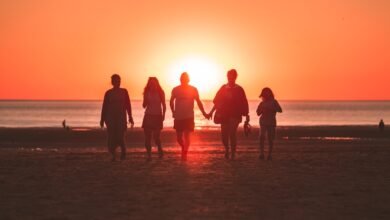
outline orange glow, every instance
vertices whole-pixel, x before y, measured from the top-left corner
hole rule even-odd
[[[10,0],[0,2],[0,99],[101,99],[104,92],[110,85],[109,77],[113,73],[121,73],[124,87],[128,88],[132,98],[140,98],[148,76],[157,76],[167,93],[178,83],[177,76],[184,68],[191,76],[193,85],[199,88],[202,98],[212,98],[218,87],[225,82],[225,72],[234,67],[239,73],[238,83],[243,86],[249,99],[257,99],[262,87],[268,86],[272,88],[279,99],[368,99],[390,99],[390,37],[390,1],[343,0],[319,1],[290,0],[270,1],[189,0],[143,1],[58,1],[44,0],[40,1]]]
[[[197,57],[189,57],[179,60],[175,60],[172,64],[169,70],[169,78],[170,86],[175,86],[179,84],[179,78],[182,72],[187,72],[190,76],[190,84],[194,85],[197,87],[201,97],[209,97],[213,96],[218,89],[220,82],[223,82],[224,78],[222,77],[224,73],[223,69],[213,62],[205,58]]]

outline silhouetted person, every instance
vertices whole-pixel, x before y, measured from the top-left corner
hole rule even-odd
[[[100,125],[103,129],[105,123],[106,124],[108,135],[108,149],[112,156],[112,161],[115,161],[116,157],[116,147],[120,146],[121,150],[121,160],[124,160],[126,155],[125,136],[125,132],[127,128],[127,121],[126,114],[127,112],[129,124],[130,122],[132,127],[134,124],[132,116],[131,105],[129,95],[126,89],[120,88],[121,79],[119,75],[115,74],[111,76],[111,81],[113,88],[107,91],[105,94],[102,108]]]
[[[264,159],[264,149],[265,135],[267,134],[268,138],[269,148],[268,160],[272,160],[272,156],[273,142],[275,137],[276,125],[276,112],[282,112],[282,109],[277,101],[274,97],[273,91],[269,88],[264,88],[259,96],[263,99],[262,100],[257,109],[257,115],[260,116],[260,154],[259,159]]]
[[[71,127],[67,126],[65,118],[62,122],[62,125],[65,130],[69,131],[71,129],[69,128]]]
[[[177,137],[177,141],[182,149],[182,160],[187,160],[187,154],[190,144],[190,135],[194,130],[194,101],[196,101],[199,108],[203,115],[207,118],[207,115],[204,110],[203,105],[199,97],[198,90],[194,87],[189,84],[190,79],[188,74],[185,72],[181,74],[180,80],[181,84],[173,89],[170,100],[170,108],[171,108],[174,120],[174,127],[176,130]]]
[[[145,139],[145,144],[147,155],[148,160],[152,159],[151,158],[151,141],[153,135],[154,141],[158,148],[159,157],[162,158],[163,156],[163,150],[161,145],[160,134],[163,127],[163,122],[165,118],[166,108],[165,98],[165,94],[159,83],[158,79],[155,77],[149,77],[146,87],[144,88],[143,101],[143,106],[145,109],[145,114],[143,119],[142,128],[144,129]]]
[[[216,123],[221,123],[221,130],[222,142],[225,148],[225,158],[229,159],[230,156],[233,160],[235,158],[237,142],[237,129],[239,125],[242,121],[242,117],[245,116],[246,118],[245,124],[247,124],[247,129],[249,129],[249,107],[245,92],[243,88],[236,83],[237,76],[237,72],[234,68],[228,71],[227,76],[228,83],[222,86],[217,93],[213,101],[214,105],[213,109],[209,112],[209,117],[211,117],[215,110],[214,121]]]
[[[384,131],[385,127],[385,125],[383,119],[381,119],[379,123],[379,129],[382,133]]]

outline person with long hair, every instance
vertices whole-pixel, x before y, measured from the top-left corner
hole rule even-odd
[[[242,117],[245,116],[246,118],[245,124],[249,124],[249,106],[244,89],[236,83],[236,80],[238,75],[236,69],[232,69],[227,72],[227,79],[228,83],[222,86],[217,93],[213,101],[214,106],[207,117],[212,117],[215,110],[214,121],[216,123],[221,124],[221,132],[222,142],[225,148],[225,159],[235,159],[236,150],[237,142],[237,129],[239,125],[242,121]]]
[[[111,77],[111,83],[114,88],[110,89],[105,93],[101,114],[100,126],[103,128],[105,123],[107,128],[108,138],[108,149],[112,157],[112,161],[115,161],[116,157],[116,149],[119,145],[121,149],[121,155],[120,159],[124,161],[126,154],[125,138],[125,134],[127,127],[127,123],[126,112],[128,117],[128,120],[132,127],[134,126],[134,121],[133,121],[131,105],[129,95],[127,90],[120,87],[121,81],[121,77],[117,74],[113,74]]]
[[[142,128],[144,129],[145,139],[145,146],[147,154],[147,159],[151,161],[152,143],[152,135],[155,143],[158,148],[159,159],[163,157],[163,151],[161,143],[160,134],[163,127],[163,122],[165,118],[166,108],[165,98],[165,94],[159,83],[158,79],[155,77],[149,77],[147,84],[144,89],[143,98],[143,108],[145,108],[145,113],[142,124]]]
[[[270,88],[266,87],[262,91],[259,97],[262,98],[262,101],[259,105],[256,112],[258,116],[260,116],[259,122],[260,126],[260,154],[259,159],[264,160],[264,147],[265,137],[267,133],[269,147],[268,156],[268,160],[272,160],[272,154],[273,146],[276,130],[276,113],[278,112],[282,113],[282,109],[277,100],[276,100],[272,91]]]
[[[185,72],[183,72],[180,77],[180,85],[175,87],[172,91],[170,101],[170,107],[173,115],[174,121],[174,128],[176,131],[178,144],[181,146],[182,152],[181,157],[183,161],[187,161],[187,154],[189,149],[190,143],[190,136],[194,129],[195,124],[194,119],[194,101],[196,101],[198,106],[204,117],[208,118],[208,116],[204,110],[203,105],[200,99],[198,91],[194,86],[189,85],[190,79],[189,75]]]

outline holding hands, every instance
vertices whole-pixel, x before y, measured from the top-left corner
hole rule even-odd
[[[134,126],[134,122],[133,117],[129,115],[129,122],[131,126],[132,129]]]

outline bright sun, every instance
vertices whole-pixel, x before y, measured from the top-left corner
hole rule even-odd
[[[198,88],[200,95],[213,96],[210,93],[215,91],[221,82],[222,78],[223,72],[222,68],[214,62],[209,59],[198,57],[189,57],[177,60],[171,65],[169,70],[170,80],[171,85],[178,85],[180,76],[182,72],[187,72],[190,76],[190,84]]]

